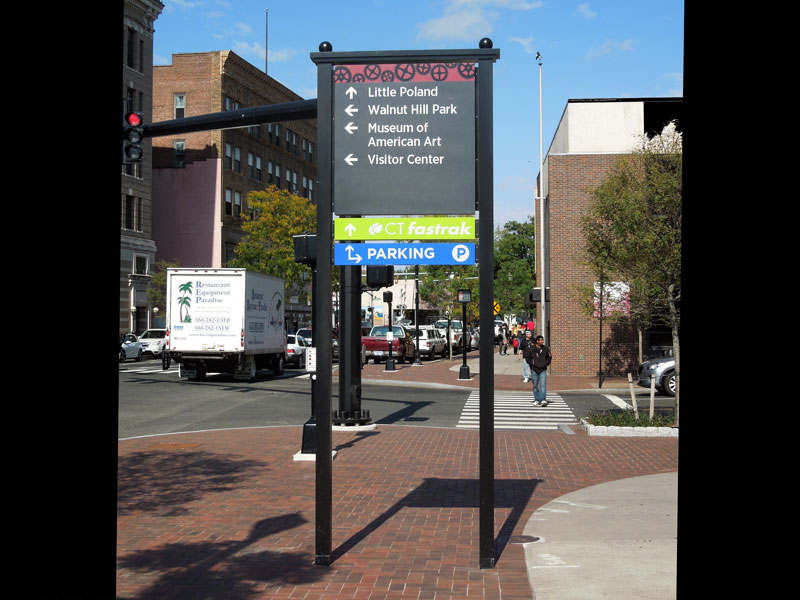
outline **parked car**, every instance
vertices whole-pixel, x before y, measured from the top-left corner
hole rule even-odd
[[[651,380],[655,379],[655,387],[659,392],[669,396],[675,396],[676,385],[675,368],[675,359],[671,356],[667,356],[643,362],[639,367],[638,372],[638,385],[644,387],[651,388]]]
[[[131,358],[135,359],[137,362],[142,360],[143,354],[142,346],[135,334],[132,333],[128,333],[121,336],[119,354],[119,363],[125,362],[126,359]]]
[[[419,356],[425,356],[429,359],[433,359],[437,355],[446,356],[446,341],[445,337],[437,327],[431,326],[419,326]],[[416,341],[416,332],[413,327],[409,330]]]
[[[303,337],[307,343],[308,346],[312,346],[312,329],[308,328],[304,328],[302,329],[298,329],[295,335]],[[332,357],[338,359],[339,355],[339,342],[337,334],[336,335],[335,330],[332,334]]]
[[[289,334],[287,338],[286,361],[287,365],[296,367],[305,368],[306,352],[311,343],[301,336]]]
[[[463,329],[461,320],[454,319],[450,321],[450,341],[453,353],[456,353],[460,351],[461,341]],[[447,335],[447,329],[448,323],[447,319],[439,319],[434,324],[442,333],[446,337]]]
[[[479,330],[470,327],[468,329],[468,333],[470,341],[470,349],[479,349],[480,339]]]
[[[365,358],[365,362],[372,358],[376,364],[389,355],[388,325],[372,327],[369,336],[362,336],[361,342]],[[400,364],[413,361],[415,346],[411,331],[402,326],[392,325],[391,329],[392,335],[392,356]]]
[[[166,329],[148,329],[139,337],[144,355],[150,354],[154,357],[160,357],[164,351],[166,340]]]

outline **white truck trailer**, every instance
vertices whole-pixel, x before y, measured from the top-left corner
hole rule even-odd
[[[170,359],[178,363],[180,376],[193,380],[203,380],[208,372],[233,374],[236,379],[253,380],[258,369],[270,369],[276,374],[282,374],[285,366],[286,341],[284,319],[284,280],[259,273],[235,268],[169,268],[167,272],[167,348]]]

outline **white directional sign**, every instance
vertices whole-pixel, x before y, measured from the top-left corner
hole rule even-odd
[[[429,63],[342,65],[336,66],[333,73],[334,159],[334,211],[341,215],[425,214],[430,215],[470,214],[475,212],[475,65],[470,62],[457,63]]]

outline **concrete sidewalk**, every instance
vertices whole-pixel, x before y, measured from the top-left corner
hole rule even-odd
[[[364,366],[361,372],[362,380],[374,383],[390,382],[394,383],[432,386],[441,385],[478,389],[480,380],[480,360],[478,351],[472,351],[467,354],[467,363],[471,377],[467,380],[458,379],[463,361],[463,355],[431,361],[423,359],[419,365],[395,363],[395,371],[386,371],[386,363],[376,364],[370,362]],[[630,393],[628,378],[616,377],[604,379],[600,389],[598,376],[591,377],[559,375],[557,365],[552,365],[547,378],[547,390],[554,391],[596,390],[612,393]],[[510,350],[506,356],[493,352],[494,376],[494,386],[496,390],[513,391],[532,391],[531,383],[523,383],[523,368],[521,357]],[[635,385],[634,373],[634,391],[641,392],[646,390]]]

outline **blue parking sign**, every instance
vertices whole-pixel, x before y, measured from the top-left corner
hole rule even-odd
[[[337,243],[334,248],[334,264],[338,266],[359,265],[475,265],[475,243]]]

